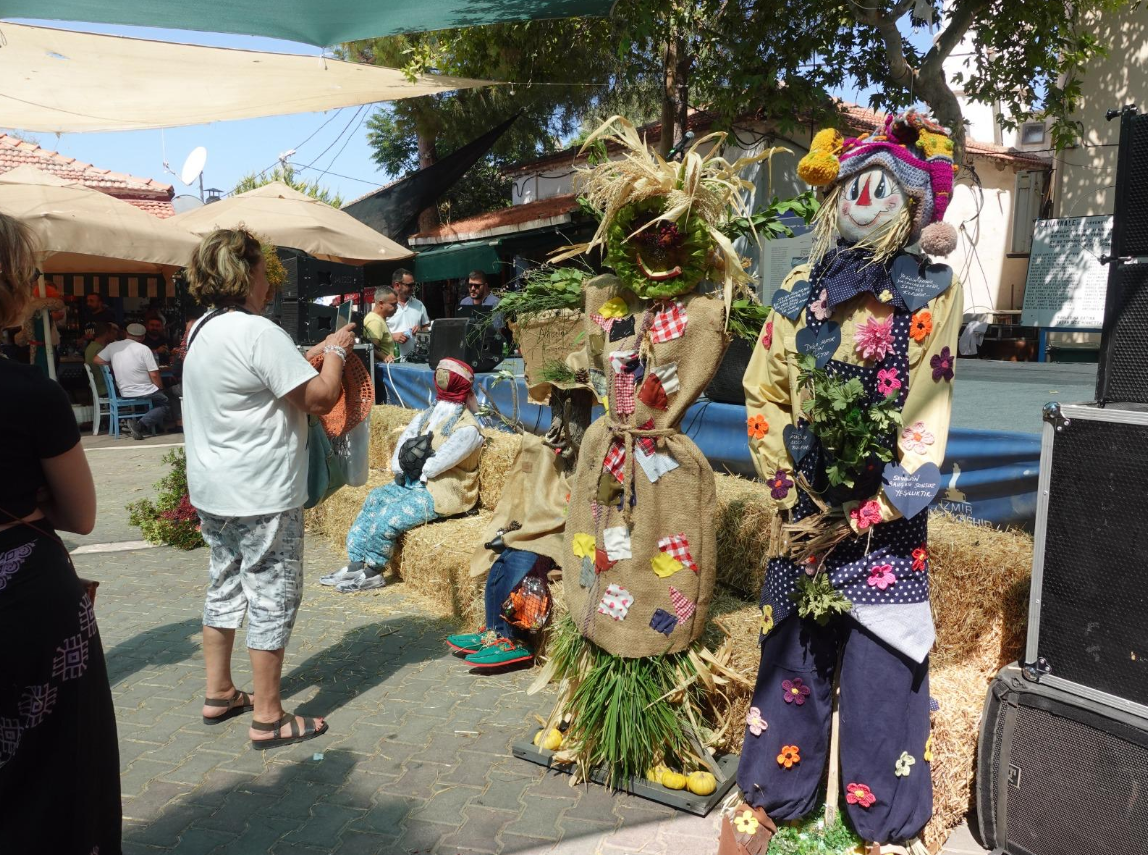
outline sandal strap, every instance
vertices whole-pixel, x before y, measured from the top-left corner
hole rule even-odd
[[[250,725],[252,729],[263,732],[273,732],[278,739],[281,728],[286,724],[290,723],[293,731],[295,717],[294,713],[284,712],[283,716],[275,722],[270,723],[253,720]],[[293,736],[297,734],[292,733]]]
[[[242,696],[244,707],[250,703],[250,698],[246,692],[236,689],[234,694],[229,698],[225,699],[217,698],[205,698],[204,705],[211,707],[230,707],[234,705],[235,701]]]

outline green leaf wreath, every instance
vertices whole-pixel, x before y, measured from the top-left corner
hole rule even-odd
[[[675,222],[652,222],[665,211],[665,198],[656,197],[632,203],[621,209],[608,227],[606,262],[633,293],[643,299],[667,299],[692,291],[706,274],[710,249],[713,244],[706,222],[699,216],[687,214]]]

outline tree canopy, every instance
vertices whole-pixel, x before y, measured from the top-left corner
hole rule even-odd
[[[337,194],[332,194],[329,189],[320,185],[318,181],[310,181],[298,177],[293,167],[289,163],[275,168],[269,172],[247,174],[240,179],[232,190],[233,194],[243,193],[278,181],[317,200],[338,208],[342,206],[342,198]]]

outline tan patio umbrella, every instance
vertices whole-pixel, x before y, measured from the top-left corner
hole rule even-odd
[[[199,240],[193,235],[109,195],[76,182],[70,182],[24,164],[0,175],[0,211],[16,218],[28,225],[35,234],[40,254],[39,267],[46,273],[169,273],[185,265]]]
[[[304,251],[316,257],[358,266],[373,261],[394,261],[412,257],[414,253],[344,212],[295,190],[280,181],[272,183],[175,216],[169,222],[202,237],[217,228],[233,228],[242,225],[275,245]]]

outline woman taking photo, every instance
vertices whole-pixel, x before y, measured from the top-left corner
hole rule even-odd
[[[306,356],[323,355],[320,373],[298,351],[286,332],[260,314],[270,293],[260,242],[245,229],[217,230],[203,239],[186,270],[191,295],[209,310],[189,332],[182,379],[187,473],[191,504],[199,511],[202,535],[210,548],[209,582],[204,611],[203,647],[207,678],[203,723],[215,724],[253,709],[249,736],[254,748],[263,749],[311,738],[327,731],[325,720],[285,713],[279,693],[284,652],[302,599],[303,507],[307,497],[307,416],[327,414],[341,395],[343,365],[354,342],[351,324],[330,336]],[[247,614],[247,643],[253,671],[253,691],[240,691],[231,678],[231,658],[235,632]]]
[[[116,855],[121,852],[121,815],[116,724],[102,647],[91,603],[56,532],[90,533],[95,523],[96,493],[70,403],[62,388],[35,368],[0,357],[0,560],[0,852],[93,853]],[[0,328],[22,324],[36,277],[32,236],[20,222],[0,213]]]

